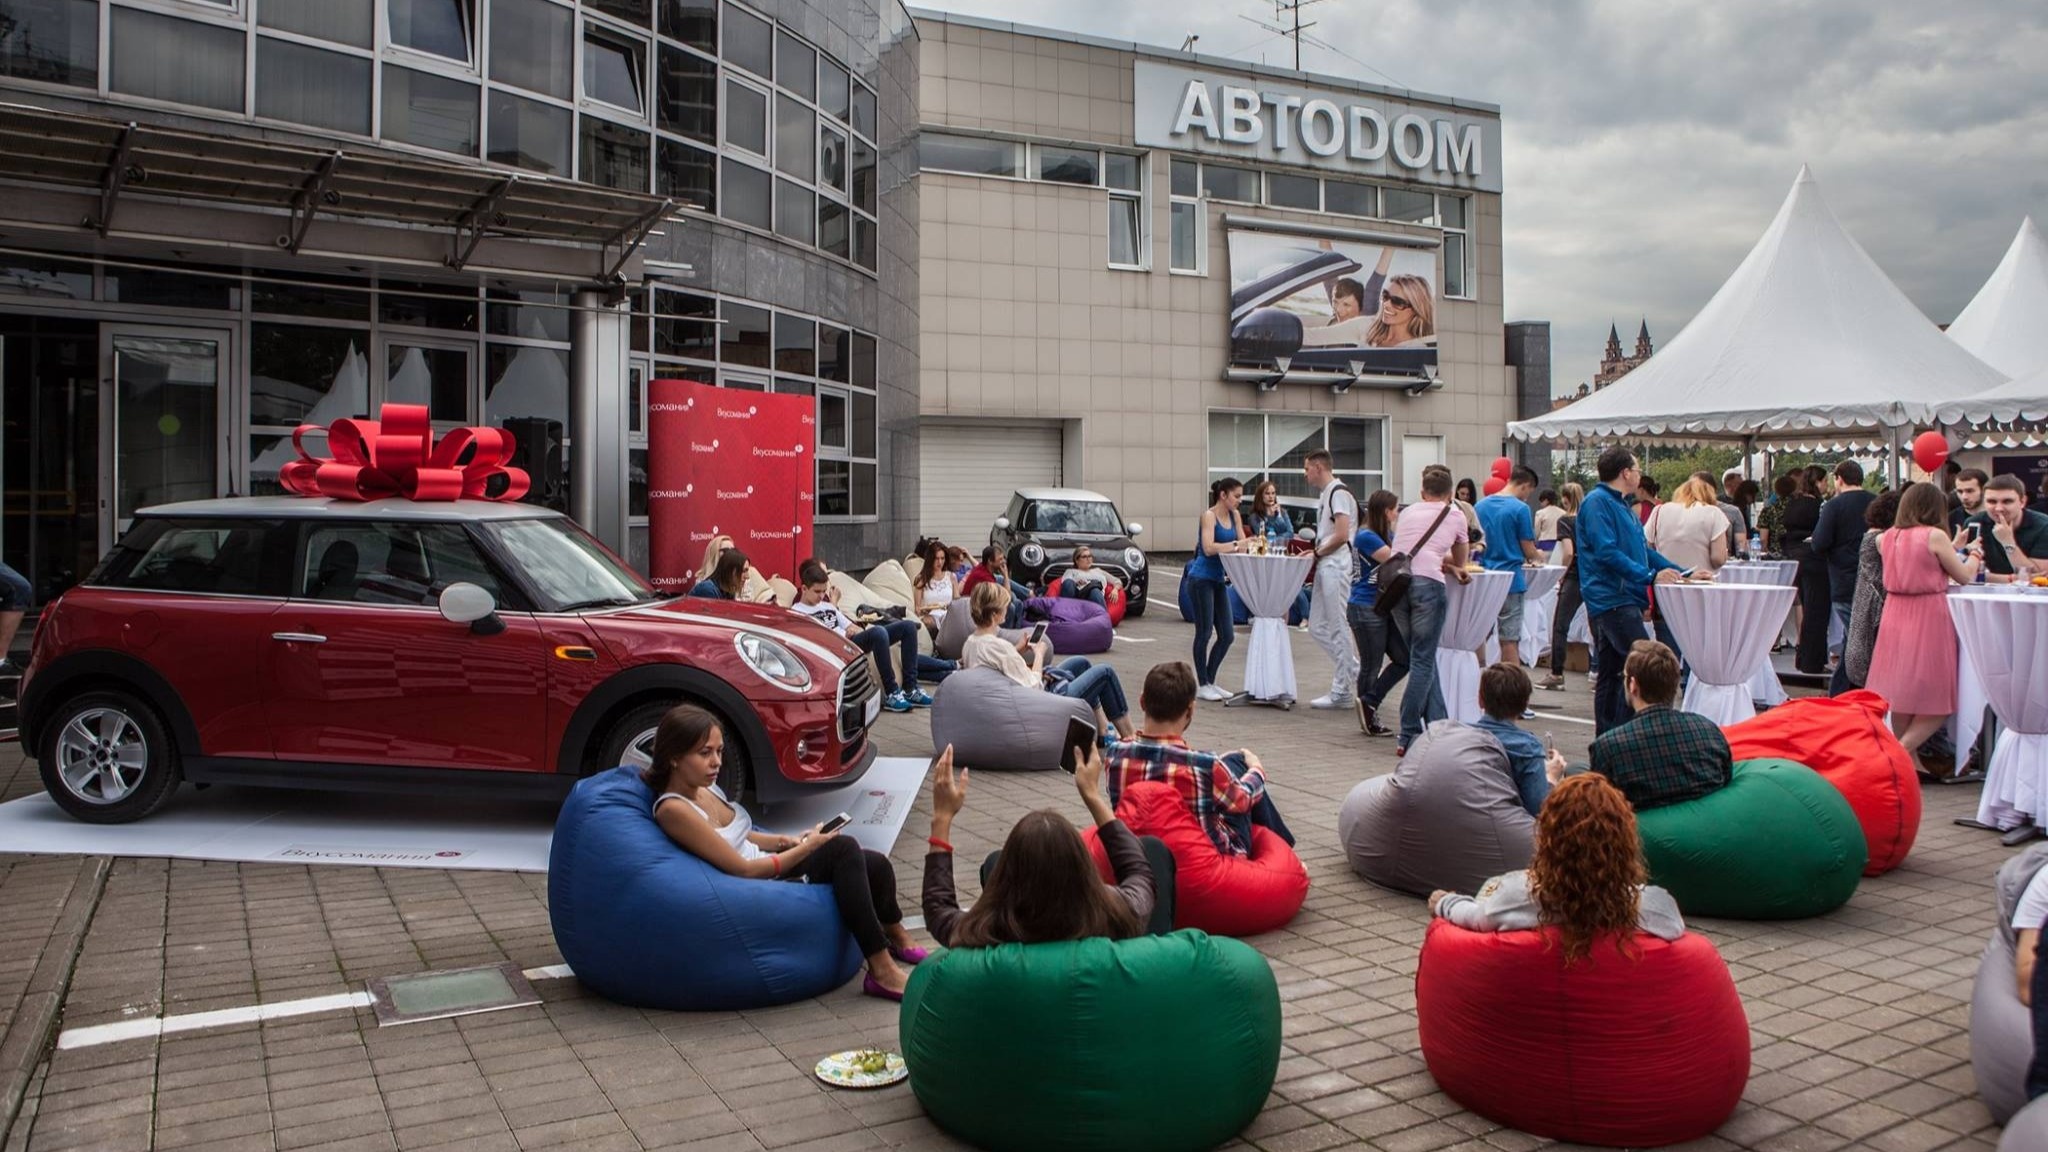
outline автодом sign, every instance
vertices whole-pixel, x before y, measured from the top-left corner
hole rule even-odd
[[[1482,191],[1501,191],[1499,118],[1360,93],[1313,89],[1221,72],[1210,72],[1140,59],[1134,63],[1135,141],[1138,145],[1337,171],[1364,177],[1387,177]]]

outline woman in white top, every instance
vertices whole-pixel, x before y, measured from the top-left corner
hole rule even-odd
[[[908,978],[902,966],[917,964],[927,953],[914,945],[903,925],[893,868],[887,856],[863,849],[857,841],[813,827],[798,838],[755,831],[746,808],[729,800],[716,784],[725,742],[720,724],[708,711],[693,705],[680,705],[665,714],[655,733],[650,764],[641,777],[657,794],[653,809],[654,820],[675,843],[727,874],[749,879],[794,880],[831,885],[842,918],[868,961],[863,993],[900,1002]]]
[[[1026,639],[1012,643],[998,633],[1012,596],[1007,589],[993,583],[982,583],[975,588],[968,606],[977,629],[962,645],[961,666],[993,668],[1024,688],[1039,688],[1090,703],[1098,713],[1098,732],[1105,717],[1124,741],[1134,738],[1135,730],[1129,718],[1128,704],[1115,670],[1107,665],[1092,665],[1085,657],[1072,657],[1047,670],[1046,661],[1051,653],[1051,642],[1042,640],[1034,646]]]
[[[1693,477],[1681,485],[1671,500],[1655,507],[1645,525],[1645,541],[1668,560],[1703,577],[1713,575],[1729,558],[1728,540],[1729,524],[1710,483]]]
[[[924,538],[919,541],[914,555],[921,561],[920,570],[913,579],[914,611],[932,635],[936,636],[946,614],[947,608],[957,596],[955,576],[946,568],[946,546],[935,538]]]

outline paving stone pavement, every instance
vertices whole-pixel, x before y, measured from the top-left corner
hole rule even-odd
[[[631,1010],[585,994],[573,980],[540,981],[541,1007],[382,1029],[367,1008],[46,1053],[4,1152],[85,1149],[827,1149],[959,1147],[926,1119],[907,1087],[866,1094],[827,1090],[808,1071],[825,1052],[897,1041],[896,1006],[860,996],[857,982],[819,999],[759,1012],[681,1014]],[[1695,920],[1730,964],[1751,1019],[1754,1069],[1740,1110],[1718,1133],[1687,1148],[1782,1151],[1993,1149],[1998,1134],[1974,1092],[1966,1030],[1970,982],[1991,920],[1990,876],[2011,851],[1950,821],[1975,809],[1976,788],[1929,789],[1920,840],[1903,868],[1863,884],[1848,906],[1818,920],[1772,924]],[[506,960],[528,967],[559,963],[547,919],[544,875],[123,859],[112,861],[63,1006],[63,1028],[358,990],[366,978]],[[1202,706],[1192,738],[1199,744],[1259,751],[1314,882],[1304,911],[1287,929],[1253,939],[1278,976],[1286,1019],[1279,1079],[1264,1112],[1231,1146],[1297,1152],[1329,1148],[1522,1150],[1559,1145],[1491,1124],[1438,1093],[1419,1056],[1412,982],[1426,915],[1420,901],[1373,888],[1350,873],[1334,833],[1339,802],[1357,781],[1392,770],[1391,741],[1363,739],[1351,714]],[[86,860],[0,855],[0,1031],[22,1002]],[[1085,818],[1067,776],[1054,773],[978,774],[952,839],[968,861],[996,847],[1018,815],[1042,806]],[[1152,663],[1186,657],[1191,632],[1161,594],[1147,618],[1127,622],[1110,660],[1132,693]],[[1551,732],[1567,755],[1582,754],[1591,732],[1587,682],[1575,675],[1564,694],[1539,693],[1533,730]],[[930,806],[922,794],[893,855],[906,908],[916,905]],[[928,753],[928,720],[885,715],[878,732],[886,755]],[[1304,699],[1321,692],[1329,665],[1303,632],[1290,632]],[[0,750],[0,800],[36,791],[35,766]],[[1222,679],[1239,678],[1247,635],[1242,629]],[[962,867],[963,896],[974,894],[973,868]]]

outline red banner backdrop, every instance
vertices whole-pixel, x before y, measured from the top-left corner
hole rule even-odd
[[[816,421],[812,397],[748,392],[677,379],[658,379],[650,382],[648,486],[651,580],[667,591],[686,591],[693,584],[707,544],[714,536],[728,535],[763,574],[794,579],[798,562],[810,556],[814,506]]]

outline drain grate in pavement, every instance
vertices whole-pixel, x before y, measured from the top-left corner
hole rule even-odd
[[[542,1002],[517,966],[507,963],[474,968],[369,979],[367,986],[380,1027],[405,1024],[535,1005]]]

